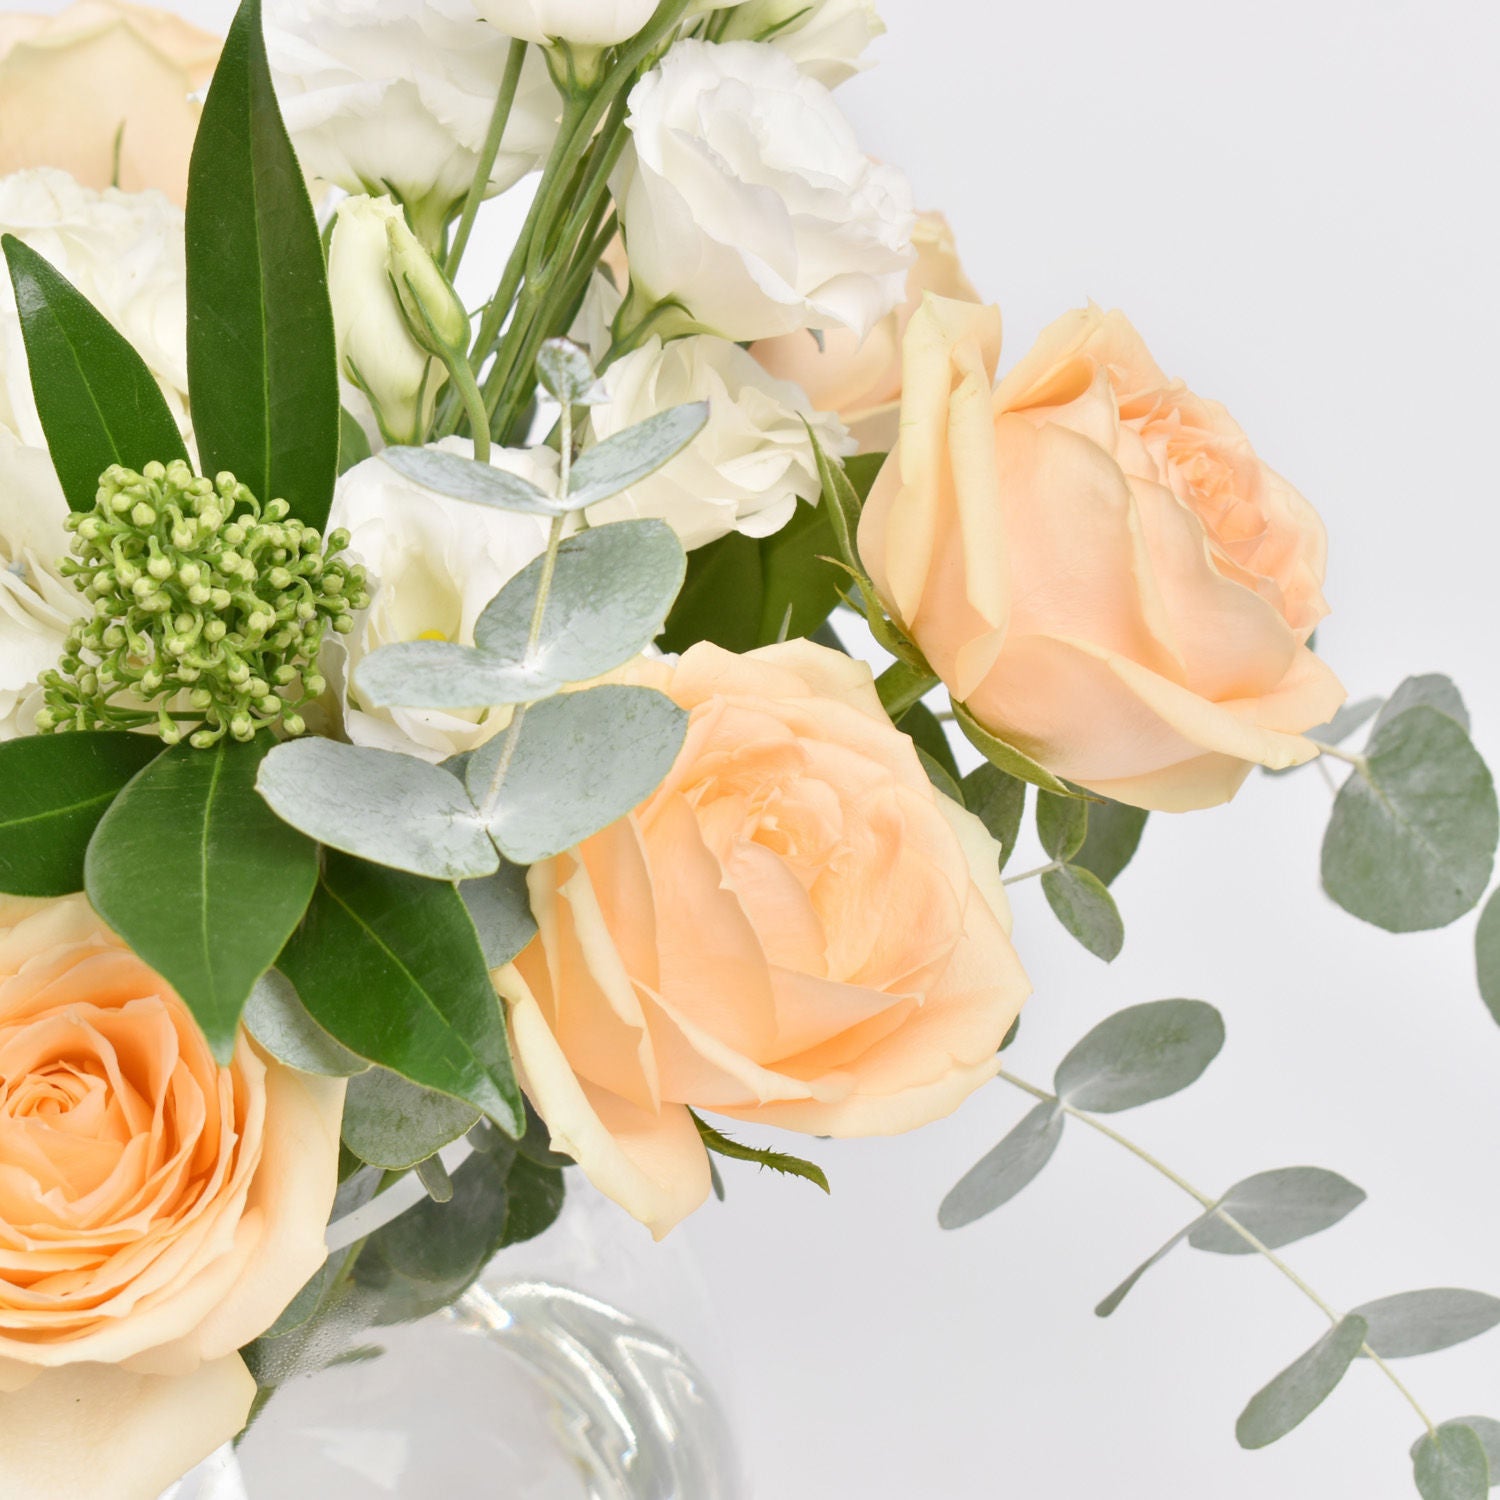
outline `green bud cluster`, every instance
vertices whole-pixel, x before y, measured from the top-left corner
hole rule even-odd
[[[59,565],[92,608],[70,631],[60,665],[43,676],[44,705],[36,724],[40,731],[154,727],[170,745],[189,733],[193,746],[206,749],[226,737],[246,742],[267,726],[295,737],[307,728],[299,710],[326,689],[315,667],[327,632],[348,633],[369,599],[363,570],[338,556],[349,543],[347,532],[335,531],[328,538],[292,517],[284,499],[262,503],[230,473],[201,479],[181,461],[148,464],[141,474],[114,465],[102,475],[93,511],[68,517],[73,553]]]

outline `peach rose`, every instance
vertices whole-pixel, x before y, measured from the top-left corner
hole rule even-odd
[[[625,676],[663,690],[691,714],[686,743],[665,783],[634,812],[565,855],[533,867],[527,879],[540,933],[512,965],[497,972],[522,1081],[559,1149],[574,1157],[592,1182],[661,1236],[700,1204],[710,1189],[709,1162],[689,1109],[824,1136],[901,1133],[948,1113],[997,1070],[997,1049],[1030,989],[1012,946],[995,844],[976,818],[933,790],[908,739],[884,716],[867,666],[800,639],[738,657],[706,642],[690,649],[677,663],[639,662]]]
[[[115,184],[128,192],[157,188],[180,205],[185,201],[188,164],[200,110],[193,97],[208,84],[222,46],[221,39],[166,11],[121,0],[77,0],[57,16],[26,14],[0,16],[0,176],[34,165],[63,168],[83,184],[100,190]]]
[[[861,452],[887,452],[896,441],[902,382],[902,343],[907,327],[928,292],[950,299],[977,303],[981,299],[961,267],[951,229],[943,215],[930,212],[919,216],[912,238],[917,257],[907,277],[907,300],[878,323],[863,341],[846,329],[826,331],[822,350],[806,330],[759,341],[751,346],[751,353],[774,376],[800,385],[816,409],[836,413],[859,441]]]
[[[0,896],[0,1393],[0,1494],[66,1500],[148,1500],[241,1429],[257,1388],[236,1350],[268,1328],[324,1259],[323,1235],[336,1186],[342,1083],[299,1074],[265,1058],[243,1035],[231,1066],[219,1069],[189,1011],[161,979],[101,926],[82,896],[39,901]]]
[[[1164,376],[1123,314],[1090,307],[1057,320],[998,388],[991,389],[1001,344],[998,311],[930,297],[906,334],[900,442],[871,493],[859,530],[859,550],[886,608],[920,647],[952,693],[981,724],[1061,777],[1141,808],[1185,810],[1227,801],[1255,763],[1279,768],[1306,762],[1317,753],[1301,732],[1330,718],[1345,690],[1305,643],[1327,609],[1321,591],[1327,554],[1324,528],[1307,501],[1259,460],[1227,411]]]

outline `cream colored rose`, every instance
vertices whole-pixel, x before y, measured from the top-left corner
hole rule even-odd
[[[39,165],[63,169],[90,188],[158,189],[180,205],[185,202],[188,166],[200,109],[195,97],[209,82],[221,48],[220,38],[163,9],[116,0],[76,0],[58,15],[18,14],[0,16],[0,175]]]
[[[230,1066],[219,1068],[187,1009],[159,977],[102,927],[81,895],[47,902],[0,896],[0,1256],[0,1495],[65,1500],[148,1500],[240,1430],[256,1389],[237,1350],[268,1328],[324,1259],[324,1231],[336,1186],[343,1083],[301,1075],[264,1057],[243,1035]]]
[[[1056,321],[1017,367],[992,391],[1001,340],[997,311],[930,297],[907,331],[900,443],[876,483],[862,518],[858,546],[882,599],[953,693],[982,724],[1062,777],[1138,807],[1185,811],[1231,798],[1254,763],[1286,768],[1316,755],[1302,732],[1328,719],[1346,696],[1340,683],[1305,643],[1327,609],[1321,592],[1326,556],[1325,530],[1309,503],[1258,458],[1228,412],[1164,376],[1123,314],[1090,307]]]
[[[902,342],[909,323],[928,292],[950,299],[979,303],[980,297],[961,267],[951,228],[940,213],[920,214],[912,237],[917,259],[908,275],[905,302],[882,319],[862,342],[848,330],[830,330],[821,346],[804,331],[754,343],[750,352],[771,374],[801,386],[816,409],[837,414],[852,432],[863,452],[886,452],[894,445],[897,435],[902,378]]]
[[[527,875],[539,935],[511,966],[497,972],[523,1083],[559,1149],[573,1155],[592,1182],[661,1236],[699,1205],[709,1190],[709,1164],[690,1109],[819,1135],[858,1136],[904,1132],[948,1113],[996,1071],[998,1047],[1030,989],[1012,946],[996,845],[975,818],[934,791],[909,740],[884,716],[867,666],[800,639],[742,656],[700,643],[677,663],[639,662],[626,676],[664,691],[691,714],[686,743],[664,784],[631,815]]]

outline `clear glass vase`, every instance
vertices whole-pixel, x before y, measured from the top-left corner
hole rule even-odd
[[[482,1500],[747,1500],[749,1491],[720,1394],[728,1373],[721,1341],[690,1257],[675,1241],[653,1246],[643,1231],[574,1175],[565,1214],[545,1236],[502,1253],[458,1305],[418,1324],[370,1331],[369,1345],[335,1368],[290,1383],[274,1396],[237,1450],[224,1449],[182,1481],[164,1500],[409,1500]]]

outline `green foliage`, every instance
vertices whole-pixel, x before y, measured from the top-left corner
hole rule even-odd
[[[1091,814],[1089,803],[1073,796],[1060,796],[1041,789],[1037,795],[1036,818],[1038,833],[1044,849],[1050,859],[1066,864],[1078,854],[1086,839]]]
[[[1425,705],[1454,720],[1468,733],[1471,727],[1469,714],[1458,687],[1448,678],[1440,674],[1426,674],[1406,678],[1380,708],[1374,726],[1374,733],[1409,709]]]
[[[1071,858],[1071,863],[1090,872],[1108,888],[1131,861],[1139,845],[1149,816],[1146,810],[1104,799],[1087,803],[1087,835],[1081,847]]]
[[[783,1175],[798,1177],[813,1183],[826,1194],[832,1192],[828,1180],[822,1169],[810,1162],[796,1156],[772,1150],[745,1145],[720,1132],[694,1113],[693,1118],[704,1145],[711,1152],[730,1159],[755,1163],[761,1167]]]
[[[1195,1082],[1219,1053],[1225,1038],[1223,1019],[1214,1007],[1198,1000],[1176,999],[1139,1004],[1118,1012],[1096,1026],[1069,1051],[1055,1072],[1054,1087],[1060,1100],[1071,1107],[1097,1113],[1127,1110],[1175,1094]]]
[[[1001,846],[1000,869],[1004,869],[1012,856],[1023,818],[1027,791],[1026,782],[986,762],[965,777],[962,782],[965,806],[977,816]]]
[[[71,511],[92,511],[100,475],[113,466],[139,470],[152,461],[187,460],[187,452],[174,419],[151,372],[126,339],[39,254],[11,235],[2,238],[25,345],[33,395],[52,459]]]
[[[1397,1294],[1370,1302],[1353,1309],[1368,1322],[1367,1344],[1375,1353],[1386,1359],[1409,1357],[1443,1350],[1482,1335],[1500,1324],[1500,1299],[1482,1292],[1458,1288],[1434,1288]]]
[[[477,930],[487,966],[493,970],[511,962],[536,935],[537,925],[530,908],[525,869],[506,861],[495,875],[461,883],[459,890]]]
[[[591,404],[598,399],[594,369],[587,353],[580,345],[567,338],[552,338],[543,343],[537,358],[537,373],[541,385],[552,398],[561,405],[570,407],[582,404]]]
[[[1481,996],[1496,1022],[1500,1025],[1500,889],[1488,901],[1477,928],[1475,944],[1477,977]]]
[[[1422,1500],[1485,1500],[1491,1485],[1491,1464],[1484,1442],[1473,1428],[1460,1422],[1444,1424],[1434,1437],[1429,1433],[1420,1438],[1413,1453],[1414,1479]]]
[[[1350,1313],[1340,1320],[1321,1339],[1256,1394],[1241,1414],[1236,1425],[1236,1436],[1241,1446],[1250,1450],[1269,1446],[1295,1429],[1333,1392],[1358,1355],[1366,1337],[1366,1326],[1362,1318]]]
[[[954,702],[953,707],[957,724],[967,739],[995,766],[1011,775],[1061,797],[1075,797],[1079,794],[1035,761],[983,727],[969,712],[965,705]]]
[[[384,1068],[374,1067],[350,1079],[341,1127],[343,1144],[361,1161],[387,1171],[406,1171],[431,1157],[449,1143],[467,1134],[480,1120],[479,1110],[449,1095],[421,1087]]]
[[[696,402],[662,411],[585,449],[572,463],[567,503],[570,509],[583,508],[622,493],[665,466],[689,445],[707,423],[709,411],[708,402]]]
[[[1318,1167],[1298,1166],[1258,1173],[1233,1185],[1215,1205],[1269,1249],[1276,1249],[1334,1226],[1366,1200],[1364,1191],[1338,1174]],[[1194,1249],[1218,1254],[1243,1255],[1257,1253],[1256,1248],[1212,1210],[1190,1230],[1189,1241]]]
[[[938,765],[951,782],[960,783],[963,779],[950,743],[941,723],[931,709],[919,700],[899,719],[899,726],[914,742],[916,746]],[[964,805],[964,797],[960,795],[955,799]]]
[[[1106,962],[1112,962],[1122,949],[1125,935],[1123,922],[1113,898],[1098,878],[1089,871],[1076,865],[1064,865],[1060,868],[1048,870],[1041,878],[1042,887],[1049,905],[1066,931],[1092,954]]]
[[[242,1017],[244,1025],[263,1048],[280,1061],[303,1072],[321,1076],[348,1077],[369,1070],[370,1064],[339,1044],[308,1013],[290,980],[274,969],[263,975],[252,991]]]
[[[941,1228],[951,1230],[964,1227],[1007,1203],[1036,1177],[1051,1159],[1062,1136],[1065,1115],[1055,1100],[1039,1103],[949,1191],[939,1208],[938,1220]]]

